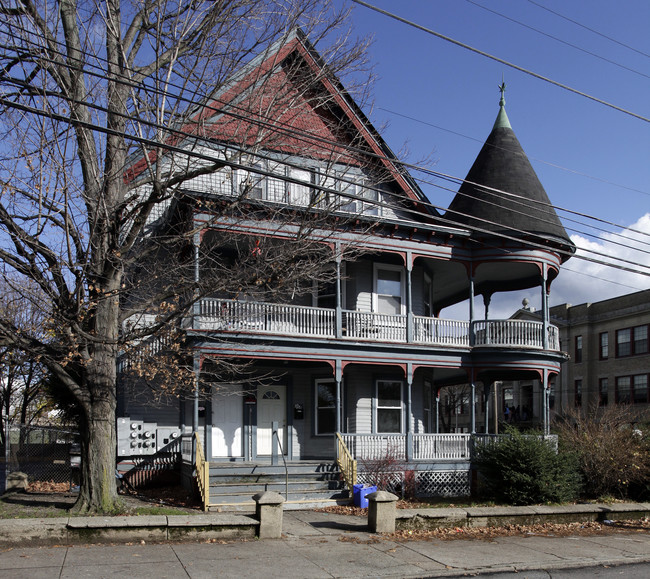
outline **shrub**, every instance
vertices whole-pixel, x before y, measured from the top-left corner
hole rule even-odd
[[[474,463],[478,469],[483,497],[497,502],[515,505],[526,505],[551,502],[555,503],[575,500],[579,495],[582,483],[578,468],[577,457],[572,453],[557,453],[553,445],[539,435],[524,435],[513,429],[508,429],[505,436],[501,436],[494,441],[477,444]]]
[[[643,428],[638,426],[643,417],[628,406],[617,405],[603,408],[593,408],[583,414],[578,411],[569,412],[559,419],[557,425],[561,446],[569,449],[578,455],[580,468],[585,481],[585,493],[587,497],[596,499],[606,495],[618,498],[644,498],[648,493],[648,482],[650,478],[650,441],[647,427]]]
[[[405,467],[404,461],[398,448],[389,444],[384,453],[373,459],[359,459],[360,473],[363,473],[363,480],[368,484],[377,486],[377,489],[391,492],[398,493],[402,490]]]

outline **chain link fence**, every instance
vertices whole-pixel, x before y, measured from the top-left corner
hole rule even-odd
[[[21,472],[26,474],[30,483],[37,482],[71,483],[78,474],[71,465],[71,457],[73,462],[78,457],[79,437],[77,432],[60,428],[43,426],[13,425],[7,425],[5,432],[4,464],[0,468],[0,488],[6,489],[6,476],[14,472]]]

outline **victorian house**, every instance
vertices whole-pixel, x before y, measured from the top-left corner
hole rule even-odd
[[[560,350],[558,328],[550,323],[547,304],[552,281],[574,248],[510,126],[502,96],[495,124],[468,175],[444,216],[435,209],[340,83],[329,74],[307,39],[297,32],[254,61],[198,111],[208,153],[223,159],[223,167],[185,183],[182,202],[161,207],[160,213],[182,209],[194,234],[195,275],[203,276],[202,246],[229,235],[251,255],[259,250],[259,242],[272,236],[280,245],[304,225],[304,214],[315,215],[309,234],[329,257],[329,277],[310,282],[310,290],[284,294],[225,291],[199,298],[182,324],[196,377],[196,394],[161,407],[121,392],[118,413],[118,462],[125,471],[177,443],[186,479],[197,476],[208,506],[227,508],[249,503],[252,493],[271,488],[288,494],[288,505],[314,504],[309,485],[319,488],[320,500],[345,500],[347,490],[338,483],[340,468],[347,484],[364,481],[364,472],[383,461],[410,465],[421,493],[457,494],[469,491],[469,439],[489,413],[491,387],[496,381],[537,379],[547,387],[567,355]],[[538,287],[543,306],[538,320],[490,319],[489,302],[496,293]],[[447,388],[463,386],[467,391],[468,434],[439,433],[439,401]],[[274,123],[273,137],[251,139],[253,119],[240,114],[253,102],[264,103],[265,119]],[[235,197],[247,201],[236,217],[212,214],[214,207]],[[246,371],[216,380],[214,374],[223,362],[243,363]],[[466,319],[452,320],[440,316],[445,307],[466,302]],[[279,90],[292,101],[291,109],[274,110],[273,97]],[[303,487],[289,488],[289,478],[300,474]]]

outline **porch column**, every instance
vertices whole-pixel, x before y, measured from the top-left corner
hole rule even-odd
[[[483,294],[484,309],[485,329],[485,343],[490,344],[491,342],[489,320],[488,322],[489,316],[489,308],[491,301],[491,294]]]
[[[489,407],[490,391],[490,382],[486,382],[484,385],[483,393],[485,404],[485,434],[489,434],[489,411],[490,405]]]
[[[474,306],[474,286],[473,271],[470,275],[469,284],[469,316],[470,326],[469,343],[470,347],[475,345],[474,321],[475,317]]]
[[[472,435],[476,434],[476,385],[475,380],[474,371],[472,368],[470,379],[471,397],[470,420],[471,420],[470,429]]]
[[[342,362],[339,358],[335,362],[335,371],[336,393],[336,406],[335,427],[335,431],[341,433],[341,394],[342,372]]]
[[[439,415],[440,395],[440,389],[436,387],[436,434],[439,434]]]
[[[336,269],[336,295],[335,318],[335,334],[336,338],[341,338],[343,333],[342,326],[342,300],[341,277],[341,268],[342,264],[341,249],[340,243],[336,242],[336,253],[335,257]]]
[[[543,348],[548,351],[549,345],[549,341],[548,337],[549,331],[549,320],[548,297],[547,287],[548,273],[547,266],[544,264],[541,282],[542,297],[542,310],[543,332]]]
[[[194,381],[195,381],[194,387],[193,406],[192,429],[193,434],[198,432],[199,426],[199,400],[200,378],[200,355],[195,352],[193,358]],[[196,450],[193,443],[193,455],[192,460],[194,463],[196,456]],[[194,442],[194,435],[193,440]]]
[[[414,428],[412,414],[412,394],[413,372],[413,367],[411,363],[407,363],[406,370],[406,385],[407,389],[406,396],[406,435],[406,460],[409,461],[413,458],[413,436]]]
[[[549,376],[548,371],[545,367],[543,370],[542,392],[543,390],[543,429],[544,435],[550,435],[550,423],[549,400]]]
[[[413,329],[414,322],[412,302],[412,270],[413,266],[412,259],[413,261],[412,252],[407,251],[406,256],[406,265],[407,269],[406,284],[406,305],[407,309],[406,332],[407,333],[406,338],[408,343],[413,342],[414,334],[414,327]]]
[[[198,288],[198,283],[200,280],[200,253],[201,233],[197,232],[193,235],[194,257],[194,280]],[[200,315],[200,303],[198,299],[195,299],[192,309],[192,328],[197,329]],[[195,297],[198,297],[198,289],[195,289]]]

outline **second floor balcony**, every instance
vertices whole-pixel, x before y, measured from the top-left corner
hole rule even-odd
[[[411,315],[392,315],[366,312],[258,302],[205,298],[200,301],[194,318],[187,320],[186,325],[194,329],[228,333],[322,339],[334,339],[388,343],[408,343],[446,347],[468,348],[472,347],[507,347],[512,348],[545,349],[544,324],[538,321],[508,319],[504,320],[480,320],[472,322]],[[560,351],[559,334],[557,326],[548,326],[547,350]]]

